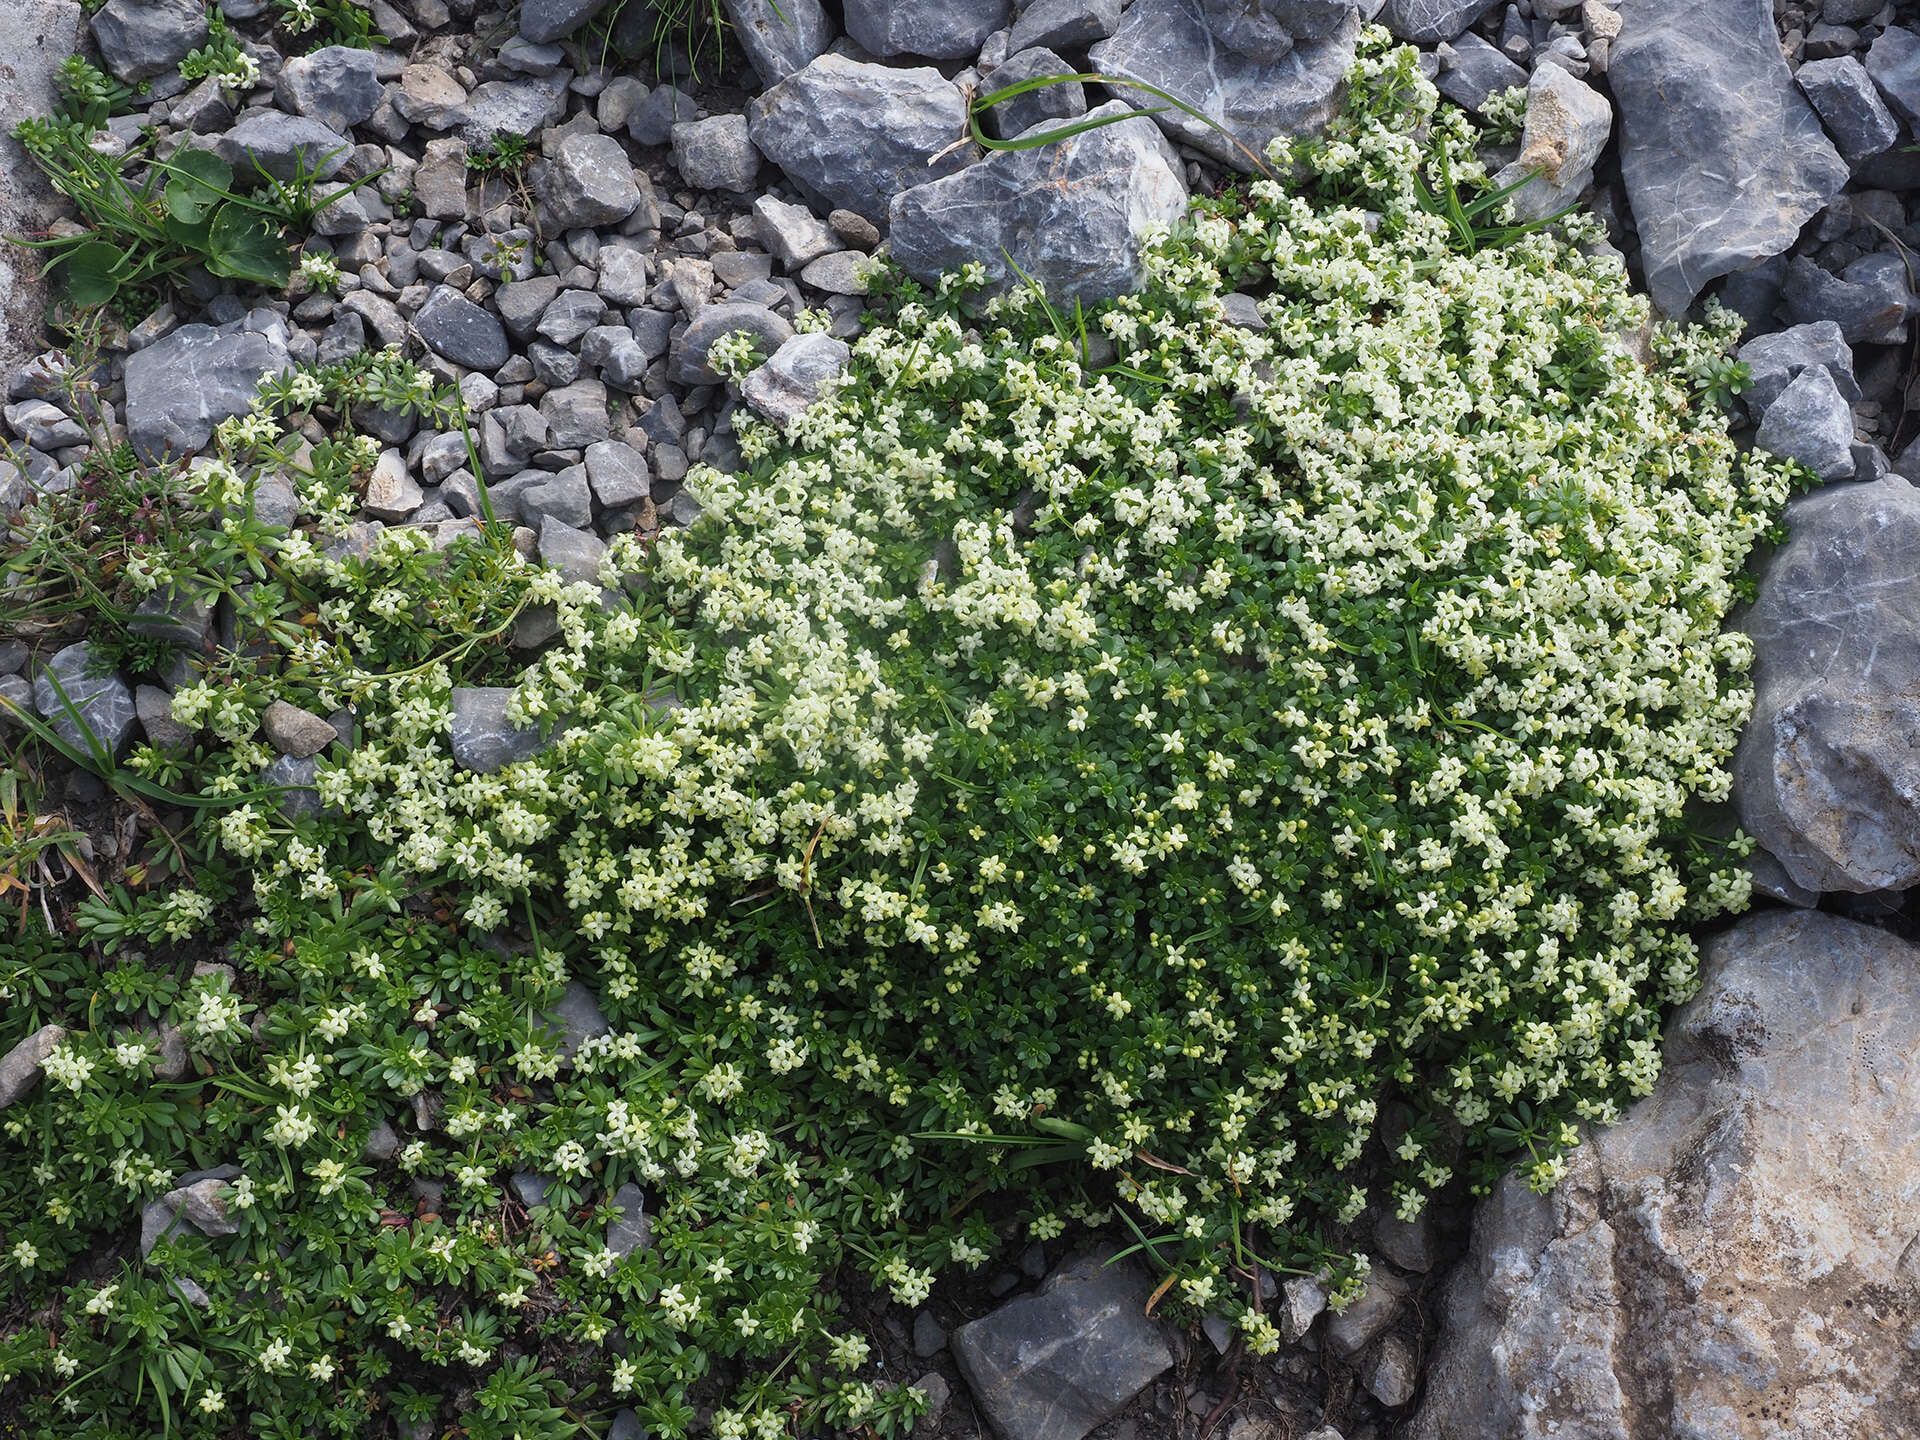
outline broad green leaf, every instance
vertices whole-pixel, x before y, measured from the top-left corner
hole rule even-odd
[[[215,274],[272,287],[284,286],[290,278],[290,250],[280,235],[278,225],[268,217],[230,203],[215,211],[209,232],[207,269]]]
[[[62,261],[70,299],[75,305],[88,306],[105,304],[113,298],[120,285],[120,276],[125,257],[119,249],[104,241],[93,241],[76,247]]]
[[[168,215],[163,222],[163,229],[168,238],[181,247],[199,254],[205,254],[209,247],[209,237],[211,226],[211,216],[202,218],[192,224],[172,215]]]
[[[185,224],[192,225],[204,220],[221,201],[224,192],[230,189],[233,177],[231,167],[215,153],[203,150],[183,150],[169,162],[166,195],[168,213]]]

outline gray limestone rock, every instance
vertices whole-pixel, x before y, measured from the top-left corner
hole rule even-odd
[[[825,53],[834,36],[833,24],[817,0],[722,0],[733,34],[765,87],[775,85]]]
[[[535,332],[556,345],[570,346],[598,324],[605,312],[605,305],[596,292],[582,289],[561,291],[542,311]]]
[[[12,1046],[0,1059],[0,1109],[10,1106],[32,1090],[40,1080],[42,1063],[51,1052],[67,1039],[67,1031],[62,1027],[51,1023],[43,1026]]]
[[[213,138],[211,148],[234,169],[237,185],[247,186],[265,175],[285,183],[301,172],[314,179],[329,179],[346,164],[353,142],[320,121],[270,110],[252,114],[224,134]]]
[[[1809,366],[1824,366],[1849,404],[1863,398],[1853,372],[1853,354],[1836,322],[1825,320],[1796,326],[1756,337],[1739,348],[1736,358],[1749,368],[1749,383],[1739,397],[1756,423],[1792,380]]]
[[[761,242],[776,259],[790,270],[800,268],[823,255],[839,248],[840,242],[827,225],[805,206],[788,204],[769,194],[757,198],[753,207],[755,231]]]
[[[1902,890],[1920,883],[1920,716],[1908,697],[1920,692],[1920,547],[1920,490],[1896,474],[1871,483],[1828,487],[1795,501],[1786,512],[1792,538],[1768,561],[1755,604],[1741,623],[1754,645],[1755,706],[1734,758],[1733,796],[1743,828],[1777,859],[1792,883],[1812,892]]]
[[[650,496],[650,476],[645,456],[632,446],[620,441],[607,440],[588,445],[585,454],[585,468],[594,496],[603,507],[610,509],[638,503]]]
[[[1704,0],[1696,6],[1676,7],[1663,0],[1625,0],[1620,9],[1622,32],[1611,44],[1608,78],[1622,121],[1621,165],[1642,245],[1648,287],[1656,303],[1669,314],[1683,313],[1706,282],[1789,248],[1802,226],[1842,188],[1849,172],[1793,80],[1782,57],[1769,0]]]
[[[1848,478],[1854,474],[1854,423],[1851,409],[1824,366],[1810,366],[1802,370],[1767,409],[1754,440],[1758,448],[1802,464],[1824,482]]]
[[[1141,255],[1146,238],[1182,215],[1188,202],[1182,167],[1167,141],[1145,117],[1134,117],[1077,134],[1054,145],[998,153],[957,175],[913,188],[896,198],[890,215],[893,258],[909,273],[926,280],[971,260],[980,260],[997,283],[1007,284],[1014,275],[1002,250],[1058,304],[1097,300],[1135,289],[1141,281]],[[1110,102],[1089,114],[1125,114],[1122,102]]]
[[[1398,38],[1418,44],[1426,45],[1455,40],[1483,15],[1497,4],[1500,0],[1388,0],[1378,19]]]
[[[686,385],[715,384],[721,378],[707,363],[709,352],[714,342],[726,335],[744,331],[758,339],[761,355],[771,355],[794,334],[792,327],[783,317],[760,305],[734,302],[723,302],[705,306],[673,344],[670,378],[676,383]]]
[[[161,749],[177,749],[191,743],[196,731],[174,720],[171,713],[172,696],[170,692],[157,686],[141,685],[134,690],[136,714],[149,742]]]
[[[931,67],[903,68],[864,63],[829,52],[761,95],[749,107],[750,134],[754,144],[821,208],[845,207],[876,223],[885,220],[892,198],[904,189],[959,170],[978,155],[977,147],[966,145],[929,164],[966,132],[966,101],[959,87]]]
[[[1811,260],[1797,256],[1790,262],[1783,291],[1783,310],[1788,321],[1798,324],[1832,319],[1850,344],[1898,344],[1908,336],[1910,318],[1920,307],[1920,300],[1909,287],[1905,260],[1897,254],[1877,252],[1856,258],[1836,277]]]
[[[1541,221],[1561,211],[1591,185],[1594,165],[1607,145],[1612,129],[1612,108],[1599,92],[1556,65],[1542,65],[1535,69],[1530,80],[1521,151],[1514,162],[1497,173],[1493,182],[1502,188],[1536,172],[1511,197],[1517,218]]]
[[[1329,1319],[1326,1328],[1327,1343],[1333,1353],[1343,1358],[1354,1357],[1396,1321],[1406,1310],[1412,1294],[1411,1287],[1406,1280],[1391,1270],[1377,1265],[1368,1277],[1363,1292],[1344,1309]]]
[[[915,1355],[924,1359],[932,1357],[947,1347],[948,1335],[930,1309],[923,1308],[915,1314],[911,1332],[911,1344]]]
[[[641,250],[619,246],[605,246],[599,253],[596,293],[609,305],[625,308],[642,305],[650,292],[647,256]]]
[[[967,4],[946,0],[845,0],[845,22],[848,34],[871,54],[882,57],[908,55],[940,60],[972,60],[988,36],[1010,23],[1012,0],[967,0]]]
[[[531,526],[541,526],[549,519],[576,529],[583,529],[591,524],[593,513],[593,498],[585,465],[574,465],[553,474],[551,478],[520,490],[515,500],[522,521]]]
[[[413,188],[417,209],[425,218],[443,220],[464,220],[468,211],[468,146],[458,138],[440,138],[427,143],[422,161],[415,170]]]
[[[423,504],[423,490],[413,476],[404,455],[399,449],[391,448],[381,453],[369,477],[362,501],[362,508],[375,519],[391,522],[405,521]]]
[[[570,527],[549,517],[541,524],[538,540],[538,551],[541,561],[559,573],[569,582],[599,584],[601,566],[607,547],[598,537],[587,531]]]
[[[454,363],[470,369],[493,371],[505,364],[512,352],[508,338],[500,320],[453,288],[443,285],[436,287],[413,319],[414,330],[431,351]]]
[[[628,157],[618,141],[602,134],[571,134],[559,143],[550,159],[533,166],[534,191],[561,230],[617,225],[636,210],[641,198]]]
[[[539,413],[548,425],[551,446],[557,449],[578,449],[608,438],[610,426],[607,391],[604,385],[595,380],[581,380],[549,392],[540,400]]]
[[[148,1258],[155,1244],[168,1235],[179,1233],[186,1227],[212,1238],[238,1233],[239,1225],[231,1213],[226,1199],[231,1189],[229,1182],[241,1175],[238,1167],[229,1163],[208,1171],[190,1172],[175,1188],[146,1205],[142,1210],[139,1248],[142,1259]]]
[[[751,193],[755,188],[762,157],[750,138],[747,118],[741,114],[721,114],[705,119],[674,124],[670,133],[672,162],[687,184],[698,190]]]
[[[1920,127],[1920,36],[1902,26],[1889,26],[1875,40],[1868,52],[1865,68],[1892,108],[1911,126]]]
[[[1013,1301],[953,1332],[953,1354],[974,1398],[999,1433],[1011,1440],[1077,1440],[1110,1418],[1173,1364],[1173,1356],[1161,1327],[1143,1313],[1152,1284],[1130,1264],[1105,1265],[1098,1255],[1087,1255],[1064,1264],[1036,1293]]]
[[[1808,62],[1802,65],[1794,77],[1824,124],[1842,156],[1850,162],[1859,162],[1888,150],[1900,136],[1899,123],[1882,100],[1863,64],[1848,56]]]
[[[318,121],[342,135],[372,116],[384,93],[375,55],[368,49],[334,45],[286,60],[275,83],[275,98],[280,108]]]
[[[1067,80],[1002,99],[985,110],[981,123],[993,137],[1006,140],[1048,119],[1073,119],[1087,113],[1086,89],[1079,81]],[[985,87],[989,94],[1041,76],[1071,76],[1076,72],[1051,49],[1031,48],[1017,52],[993,72]]]
[[[656,146],[668,143],[674,125],[695,120],[698,116],[698,107],[693,98],[673,86],[661,86],[650,93],[632,112],[628,121],[628,133],[639,144]]]
[[[460,137],[470,145],[482,145],[500,132],[531,136],[563,117],[570,75],[562,69],[551,75],[517,81],[489,80],[474,89],[452,118]]]
[[[1287,1280],[1281,1287],[1276,1323],[1284,1340],[1289,1343],[1296,1342],[1306,1335],[1315,1321],[1326,1310],[1327,1296],[1323,1287],[1313,1277],[1299,1276]]]
[[[509,335],[516,341],[525,342],[533,335],[546,310],[557,298],[563,285],[559,277],[548,275],[516,280],[503,286],[496,292],[493,302]]]
[[[48,115],[57,109],[56,79],[61,62],[81,48],[84,13],[75,0],[9,0],[0,6],[0,234],[20,235],[43,230],[72,209],[11,133],[19,121]],[[0,243],[0,375],[13,375],[39,347],[50,289],[40,252],[20,246]],[[12,513],[25,498],[25,480],[17,468],[0,458],[0,517]]]
[[[249,412],[261,375],[282,373],[289,365],[286,348],[272,337],[248,331],[224,335],[205,325],[188,324],[125,359],[125,417],[129,439],[140,457],[151,462],[170,452],[177,457],[195,453],[205,446],[219,421]]]
[[[157,590],[143,598],[133,611],[127,626],[131,632],[167,642],[191,650],[198,650],[204,645],[212,629],[214,599],[169,588]]]
[[[1668,1023],[1663,1070],[1653,1090],[1619,1124],[1590,1133],[1552,1194],[1540,1197],[1510,1176],[1477,1209],[1471,1252],[1452,1277],[1411,1440],[1598,1440],[1654,1433],[1682,1440],[1783,1440],[1788,1437],[1920,1433],[1920,1404],[1911,1385],[1910,1316],[1920,1312],[1913,1239],[1920,1227],[1920,1066],[1920,1008],[1913,983],[1920,952],[1892,935],[1823,913],[1770,911],[1752,914],[1707,942],[1700,992]]]
[[[870,281],[883,267],[874,259],[859,251],[836,251],[818,258],[802,269],[799,278],[802,285],[832,295],[851,296],[868,294]]]
[[[569,981],[564,988],[560,1000],[540,1017],[543,1023],[560,1034],[559,1051],[569,1062],[586,1041],[608,1033],[611,1027],[601,1010],[595,993],[579,981]]]
[[[637,1250],[644,1251],[651,1246],[651,1221],[644,1208],[644,1194],[638,1185],[630,1182],[621,1186],[611,1198],[610,1204],[620,1212],[619,1218],[606,1225],[605,1244],[618,1258],[623,1258]]]
[[[455,760],[465,768],[482,773],[493,773],[510,764],[527,759],[542,749],[546,743],[538,729],[515,726],[507,720],[507,708],[513,692],[512,687],[462,687],[453,689],[451,739]]]
[[[851,352],[847,344],[822,333],[797,334],[783,343],[771,358],[748,374],[741,385],[741,396],[758,414],[784,429],[818,398],[825,387],[838,379],[850,362]]]
[[[158,76],[177,65],[191,50],[203,44],[209,33],[208,13],[200,0],[109,0],[92,18],[90,28],[105,66],[120,80],[132,83]]]
[[[130,740],[137,719],[132,690],[114,669],[108,667],[104,673],[90,673],[96,668],[91,645],[81,642],[59,649],[33,678],[34,705],[43,720],[69,745],[88,752],[97,746],[116,756]]]
[[[8,426],[19,439],[33,448],[49,452],[70,446],[88,443],[87,431],[56,406],[44,400],[30,399],[4,406],[4,414]]]
[[[262,727],[269,741],[278,753],[302,759],[317,754],[338,739],[338,734],[326,719],[282,700],[274,700],[262,715]]]
[[[392,98],[393,108],[401,118],[435,131],[448,129],[460,120],[469,100],[468,91],[440,64],[416,63],[404,67]]]
[[[608,0],[522,0],[520,11],[520,35],[532,44],[543,45],[566,37],[597,15],[605,6]]]
[[[1035,0],[1021,12],[1013,25],[1007,43],[1009,57],[1031,48],[1060,49],[1083,49],[1112,35],[1119,27],[1122,6],[1119,0]],[[996,70],[992,84],[998,86],[1004,82]]]
[[[1326,36],[1296,45],[1272,61],[1253,58],[1215,44],[1201,11],[1200,0],[1136,0],[1114,36],[1090,48],[1090,58],[1098,72],[1142,81],[1181,97],[1227,131],[1232,138],[1170,106],[1154,117],[1170,137],[1235,168],[1251,172],[1255,167],[1242,145],[1261,157],[1274,138],[1317,133],[1340,106],[1361,26],[1353,11]],[[1155,103],[1146,94],[1128,96],[1140,109]]]
[[[281,756],[262,772],[261,780],[269,787],[282,787],[272,801],[290,821],[320,813],[321,807],[318,792],[314,787],[318,766],[313,759]]]
[[[1395,1408],[1408,1404],[1417,1392],[1419,1373],[1418,1358],[1407,1340],[1397,1335],[1388,1335],[1380,1344],[1364,1371],[1364,1382],[1369,1392],[1384,1406]]]

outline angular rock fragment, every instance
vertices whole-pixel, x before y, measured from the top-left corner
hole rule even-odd
[[[1842,156],[1850,162],[1861,162],[1890,148],[1899,137],[1899,123],[1885,105],[1864,66],[1849,56],[1804,63],[1796,74],[1796,81],[1819,115]]]
[[[493,773],[507,765],[533,756],[546,744],[538,729],[510,724],[506,712],[513,693],[512,687],[462,687],[453,689],[451,741],[455,760],[465,768],[483,773]]]
[[[283,110],[319,121],[341,135],[371,117],[384,94],[376,60],[371,50],[335,44],[286,61],[275,84],[275,100]]]
[[[205,41],[210,30],[206,10],[200,0],[109,0],[92,18],[90,28],[106,68],[122,81],[133,83],[164,74]]]
[[[1209,30],[1199,0],[1135,0],[1115,35],[1089,49],[1093,66],[1101,73],[1142,81],[1180,97],[1225,130],[1226,134],[1170,106],[1153,117],[1169,136],[1241,171],[1256,169],[1248,151],[1264,160],[1266,148],[1277,137],[1316,134],[1339,108],[1361,27],[1353,11],[1323,37],[1294,45],[1276,59],[1259,59],[1219,45]],[[1120,92],[1139,109],[1156,104],[1150,95]]]
[[[968,60],[977,55],[988,36],[1005,26],[1011,17],[1011,0],[878,0],[845,0],[844,10],[847,33],[871,54],[882,57],[909,55],[931,59]]]
[[[1397,38],[1421,45],[1452,41],[1460,36],[1483,14],[1497,4],[1499,0],[1388,0],[1378,19]]]
[[[1064,1264],[1036,1294],[1017,1299],[953,1332],[953,1354],[974,1398],[1001,1435],[1026,1440],[1077,1440],[1118,1413],[1134,1396],[1173,1365],[1173,1355],[1159,1326],[1144,1313],[1152,1285],[1140,1271],[1124,1263],[1109,1266],[1092,1254]]]
[[[0,1110],[13,1104],[37,1085],[41,1075],[41,1066],[48,1055],[66,1040],[68,1031],[56,1024],[47,1024],[12,1046],[0,1059]]]
[[[117,756],[130,739],[137,717],[132,690],[111,665],[102,668],[91,645],[81,641],[58,650],[35,677],[33,684],[34,705],[42,718],[65,743],[89,754],[97,747]]]
[[[833,26],[818,0],[721,0],[734,35],[764,86],[774,86],[824,53],[834,38]]]
[[[1853,476],[1854,423],[1851,409],[1825,368],[1814,365],[1803,370],[1767,409],[1754,440],[1759,448],[1803,465],[1824,482]]]
[[[753,409],[770,422],[784,429],[821,395],[822,391],[843,373],[851,358],[851,348],[844,342],[820,333],[797,334],[782,344],[772,357],[745,377],[740,394]]]
[[[1708,0],[1682,8],[1661,0],[1624,0],[1621,33],[1611,44],[1608,78],[1622,122],[1621,164],[1642,246],[1648,288],[1657,304],[1670,315],[1683,313],[1706,282],[1789,248],[1803,224],[1840,192],[1849,172],[1787,70],[1767,0]]]
[[[762,306],[735,302],[724,302],[706,306],[673,344],[671,377],[676,383],[687,385],[715,384],[721,377],[707,363],[712,344],[725,335],[741,332],[751,334],[759,343],[761,355],[771,355],[794,334],[792,327],[784,318]]]
[[[1164,138],[1145,117],[1134,117],[1077,134],[1053,145],[998,153],[957,175],[915,187],[895,199],[891,215],[891,243],[895,260],[910,273],[929,282],[941,272],[977,259],[999,285],[1012,281],[1007,255],[1057,303],[1091,302],[1139,287],[1144,243],[1184,213],[1187,197],[1181,164]],[[1122,102],[1109,102],[1089,115],[1126,114]]]
[[[1757,600],[1740,625],[1753,639],[1755,704],[1733,760],[1733,795],[1742,828],[1776,858],[1793,883],[1811,892],[1903,890],[1920,883],[1920,713],[1909,699],[1920,689],[1920,490],[1895,474],[1871,483],[1827,487],[1793,502],[1786,513],[1791,537],[1766,565]]]
[[[506,363],[512,352],[504,329],[499,319],[452,288],[444,285],[436,287],[414,318],[413,327],[422,340],[433,352],[465,368],[494,371]]]
[[[876,222],[885,220],[892,197],[906,188],[960,169],[979,153],[970,143],[934,159],[966,135],[967,105],[960,89],[931,67],[901,68],[858,62],[829,52],[755,99],[748,109],[753,143],[821,208],[844,207]]]

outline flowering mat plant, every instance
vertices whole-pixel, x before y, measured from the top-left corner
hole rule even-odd
[[[1746,903],[1743,843],[1703,833],[1749,702],[1747,641],[1721,625],[1788,493],[1786,466],[1735,450],[1718,403],[1730,326],[1654,324],[1591,220],[1476,230],[1458,202],[1492,190],[1468,119],[1440,110],[1410,51],[1371,46],[1333,128],[1271,155],[1277,176],[1206,202],[1147,256],[1144,289],[1072,317],[973,268],[929,291],[890,277],[840,386],[782,432],[739,411],[740,473],[696,469],[697,524],[612,545],[596,578],[568,583],[488,523],[453,543],[353,519],[377,446],[353,433],[355,406],[402,404],[458,424],[459,400],[393,354],[276,378],[206,459],[166,469],[102,459],[91,504],[44,496],[12,532],[50,592],[81,585],[52,558],[85,554],[96,648],[147,665],[123,620],[146,594],[220,599],[235,623],[172,705],[191,741],[90,763],[167,827],[132,880],[62,914],[35,902],[0,947],[0,1048],[44,1034],[43,1083],[0,1115],[0,1411],[42,1436],[397,1434],[422,1423],[481,1439],[597,1433],[619,1406],[673,1437],[706,1405],[722,1440],[908,1427],[924,1396],[882,1383],[840,1296],[876,1288],[913,1307],[950,1271],[1077,1228],[1111,1226],[1168,1279],[1159,1314],[1221,1313],[1252,1352],[1276,1348],[1257,1274],[1318,1274],[1340,1303],[1364,1285],[1363,1211],[1412,1216],[1450,1183],[1483,1188],[1511,1166],[1550,1187],[1582,1119],[1605,1124],[1655,1080],[1661,1012],[1695,984],[1694,923]],[[522,741],[496,769],[455,760],[456,698],[502,686]],[[350,738],[291,770],[260,733],[276,701],[340,719]],[[266,474],[294,483],[305,519],[289,530],[259,521],[250,500]],[[1226,324],[1224,293],[1257,296],[1260,327]],[[714,363],[737,378],[754,357],[723,341]]]

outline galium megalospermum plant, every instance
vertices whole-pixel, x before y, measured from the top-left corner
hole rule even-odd
[[[117,1019],[83,1003],[96,981],[52,947],[0,975],[25,1000],[0,1039],[57,1016],[70,1026],[40,1100],[5,1115],[3,1283],[49,1312],[0,1339],[0,1374],[31,1377],[42,1424],[71,1412],[105,1435],[132,1415],[131,1378],[158,1346],[190,1350],[168,1382],[193,1434],[286,1433],[422,1414],[463,1385],[469,1434],[571,1434],[579,1405],[634,1404],[663,1435],[685,1432],[704,1384],[724,1439],[905,1423],[918,1404],[836,1311],[835,1283],[859,1272],[907,1306],[1004,1245],[1121,1219],[1177,1277],[1174,1301],[1228,1313],[1257,1352],[1279,1342],[1257,1299],[1256,1269],[1323,1272],[1342,1295],[1365,1278],[1363,1212],[1416,1215],[1438,1189],[1514,1166],[1550,1186],[1581,1120],[1609,1121],[1656,1077],[1659,1013],[1695,984],[1688,924],[1746,901],[1739,853],[1694,831],[1688,803],[1725,796],[1727,759],[1748,706],[1746,641],[1721,629],[1748,551],[1786,498],[1783,468],[1737,451],[1707,394],[1729,332],[1655,324],[1589,223],[1482,242],[1436,212],[1436,186],[1487,187],[1468,122],[1437,109],[1411,53],[1371,47],[1346,118],[1237,197],[1208,203],[1148,258],[1145,289],[1070,321],[1021,288],[989,299],[978,272],[885,296],[841,386],[782,433],[739,413],[740,472],[695,471],[699,524],[611,546],[599,575],[568,583],[520,558],[500,529],[442,551],[421,535],[352,528],[351,490],[374,456],[343,439],[293,464],[318,525],[277,542],[269,582],[300,621],[271,665],[254,650],[174,703],[199,749],[137,763],[226,802],[196,830],[206,904],[141,900],[95,933],[173,943],[228,913],[251,917],[232,980],[124,959],[108,981]],[[229,1161],[231,1236],[174,1235],[147,1267],[70,1268],[189,1168]],[[487,775],[459,767],[448,746],[455,686],[512,683],[511,716],[548,733],[544,750]],[[352,712],[358,742],[291,780],[256,732],[268,699]],[[285,417],[326,404],[339,377],[276,383],[255,420],[228,427],[224,476],[286,461]],[[611,1028],[567,1059],[544,1018],[573,981],[592,989]],[[615,1254],[604,1202],[625,1183],[647,1193],[652,1244]],[[163,1018],[186,1038],[189,1078],[156,1086],[145,1033]],[[514,677],[498,642],[537,612],[554,638]],[[1258,328],[1225,323],[1223,293],[1258,296]],[[383,403],[442,404],[380,370]],[[269,787],[311,781],[305,806]]]

